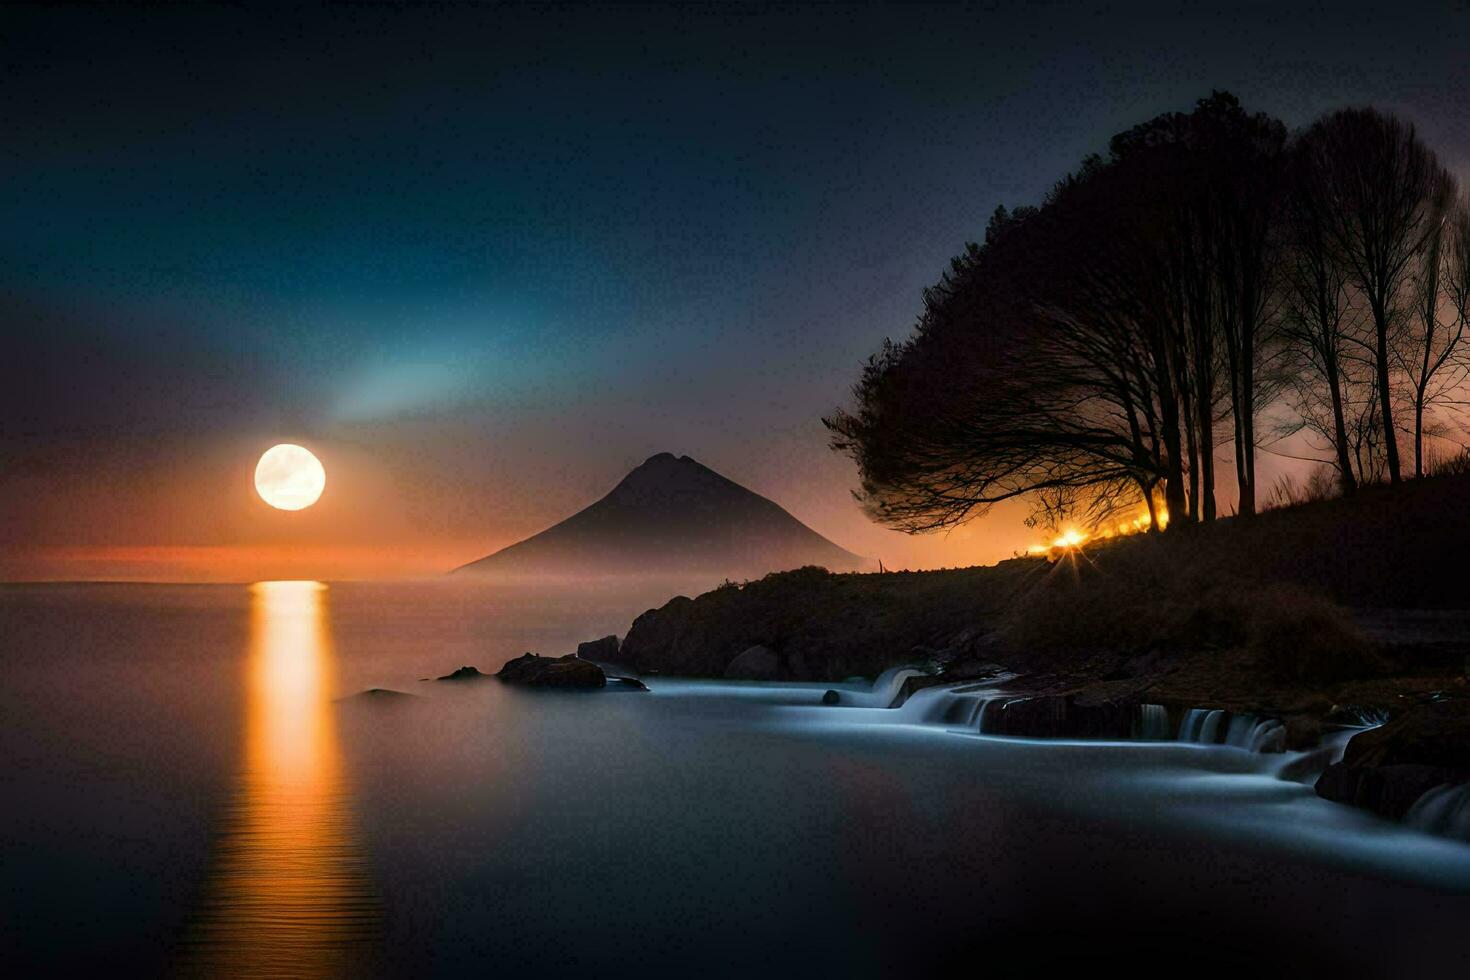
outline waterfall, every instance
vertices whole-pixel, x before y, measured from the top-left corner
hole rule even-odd
[[[980,704],[980,699],[951,688],[941,687],[929,687],[917,691],[896,710],[904,723],[933,725],[947,727],[969,727]]]
[[[1301,753],[1287,753],[1287,760],[1277,768],[1275,774],[1278,779],[1312,785],[1329,766],[1341,760],[1348,741],[1365,728],[1351,728],[1325,734],[1316,746]]]
[[[1389,713],[1382,708],[1365,706],[1351,706],[1344,710],[1351,718],[1353,727],[1361,729],[1376,728],[1386,723],[1389,719]]]
[[[1003,695],[985,698],[977,715],[976,731],[980,734],[988,734],[986,719],[991,710],[993,705],[997,706],[995,710],[1003,709],[1005,705],[1017,699]]]
[[[909,697],[894,713],[900,723],[932,726],[978,732],[983,730],[983,717],[986,707],[997,698],[992,681],[955,686],[935,686],[921,689]]]
[[[1407,825],[1426,832],[1470,841],[1470,782],[1455,784],[1446,784],[1434,787],[1424,793],[1411,807],[1403,819]]]
[[[1203,727],[1212,709],[1192,708],[1187,710],[1181,723],[1178,735],[1178,740],[1188,742],[1200,742]]]
[[[1208,712],[1201,727],[1200,733],[1197,741],[1204,744],[1217,744],[1219,740],[1218,735],[1219,727],[1225,716],[1225,712],[1217,708]]]
[[[1146,703],[1139,705],[1139,716],[1137,726],[1137,738],[1142,740],[1161,741],[1170,740],[1171,734],[1167,709],[1162,705]]]
[[[888,708],[892,706],[905,681],[911,677],[927,676],[927,672],[911,667],[899,667],[885,670],[874,681],[869,691],[842,692],[843,703],[851,706]]]
[[[1283,751],[1285,747],[1286,729],[1280,722],[1274,719],[1266,719],[1256,723],[1251,732],[1246,747],[1251,752]]]
[[[1285,750],[1286,728],[1276,719],[1262,719],[1250,714],[1234,714],[1218,709],[1192,708],[1185,713],[1176,740],[1208,745],[1222,744],[1254,752],[1275,752]]]
[[[1251,734],[1258,720],[1254,715],[1245,714],[1232,716],[1226,732],[1225,744],[1236,747],[1249,748]]]

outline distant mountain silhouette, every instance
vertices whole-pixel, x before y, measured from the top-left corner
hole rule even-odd
[[[866,562],[811,530],[775,503],[723,477],[689,457],[660,452],[633,470],[605,497],[549,529],[455,570],[459,573],[502,575],[508,577],[623,577],[697,573],[739,579],[807,565],[821,565],[833,571],[856,570]]]

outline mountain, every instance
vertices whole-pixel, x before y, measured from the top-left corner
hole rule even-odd
[[[811,530],[775,503],[731,481],[689,457],[660,452],[634,469],[605,497],[545,531],[456,569],[455,573],[496,575],[515,578],[568,577],[625,577],[698,574],[731,579],[756,578],[768,572],[818,564],[836,572],[860,569],[866,562]]]

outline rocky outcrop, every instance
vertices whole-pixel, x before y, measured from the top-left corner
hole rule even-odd
[[[615,635],[609,635],[596,640],[579,643],[576,652],[576,656],[582,659],[605,663],[616,661],[619,650],[619,638]]]
[[[1436,786],[1470,779],[1470,700],[1452,699],[1432,702],[1411,709],[1381,726],[1356,735],[1348,742],[1342,761],[1328,768],[1316,783],[1316,793],[1323,798],[1364,808],[1395,819],[1402,819],[1418,798]]]
[[[656,673],[719,678],[733,659],[752,646],[765,646],[781,658],[781,679],[804,681],[838,681],[854,676],[874,677],[895,663],[923,662],[935,667],[961,663],[980,664],[998,657],[987,646],[993,622],[1008,608],[1011,591],[1045,564],[1024,560],[995,567],[936,572],[859,575],[831,574],[818,567],[773,574],[741,585],[727,585],[693,598],[678,596],[636,618],[620,645],[617,659],[642,675]]]
[[[372,688],[338,700],[342,702],[358,702],[394,703],[415,700],[417,696],[396,690],[379,688]]]
[[[607,679],[602,669],[595,664],[571,654],[558,658],[544,657],[528,652],[520,657],[506,662],[495,676],[504,683],[530,687],[569,689],[598,689],[606,686]]]
[[[437,681],[462,682],[471,682],[489,679],[489,675],[485,675],[473,666],[466,665],[459,668],[449,674],[438,677]]]
[[[741,652],[725,667],[724,676],[728,679],[765,681],[779,679],[782,674],[780,657],[766,646],[754,645]]]

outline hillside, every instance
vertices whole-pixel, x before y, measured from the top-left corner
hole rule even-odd
[[[1395,487],[1370,487],[1347,499],[1330,500],[1171,532],[1102,541],[1052,564],[1041,558],[1016,559],[991,567],[917,573],[837,575],[806,569],[690,598],[678,597],[634,621],[620,655],[635,669],[719,676],[732,658],[751,645],[766,646],[777,653],[790,677],[830,681],[936,655],[941,662],[993,661],[1063,683],[1085,679],[1144,677],[1153,685],[1165,674],[1216,695],[1257,690],[1303,671],[1303,682],[1350,681],[1355,673],[1383,674],[1348,661],[1368,634],[1395,633],[1394,617],[1432,623],[1446,611],[1470,609],[1459,567],[1470,544],[1470,476],[1421,479]],[[1243,667],[1240,657],[1257,658],[1279,643],[1297,660],[1326,644],[1325,664]],[[1428,671],[1457,668],[1458,647],[1433,639],[1417,653]]]
[[[519,578],[608,578],[700,574],[717,580],[757,577],[773,571],[815,564],[840,572],[861,568],[865,560],[841,548],[798,521],[777,504],[716,473],[689,457],[660,453],[635,468],[606,496],[553,527],[458,569],[454,573]]]

